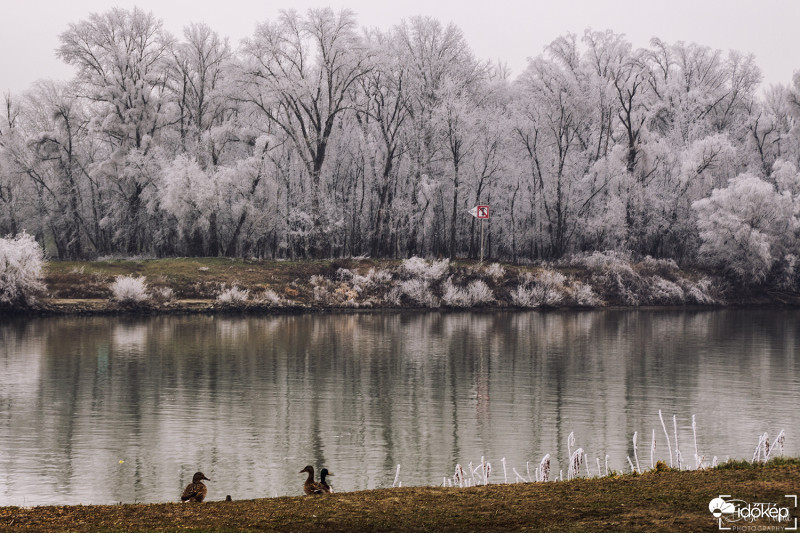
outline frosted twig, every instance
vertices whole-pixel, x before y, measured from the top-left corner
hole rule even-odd
[[[528,481],[532,482],[535,480],[531,477],[530,470],[530,465],[529,461],[526,461],[526,469],[528,477]]]
[[[679,450],[678,438],[677,423],[676,415],[673,415],[674,437],[675,435],[676,453],[677,468],[680,470],[682,467],[682,458],[681,454]]]
[[[638,432],[634,432],[633,439],[632,438],[633,446],[634,456],[636,463],[636,471],[641,472],[640,466],[638,458],[637,442]]]
[[[780,448],[780,453],[782,457],[783,455],[784,446],[785,440],[785,430],[782,429],[774,440],[772,446],[770,450],[770,454],[777,444]]]
[[[514,472],[516,476],[515,483],[519,480],[520,480],[524,483],[528,482],[528,480],[517,472],[515,468],[516,467],[512,467],[512,471]]]
[[[671,448],[670,441],[663,418],[661,410],[659,408],[658,414],[659,412],[659,416],[665,436],[668,447],[670,460],[670,467],[673,467],[673,460]]]
[[[697,445],[696,430],[696,421],[694,413],[692,416],[692,426],[694,443],[695,451],[695,455],[696,469],[700,469],[702,462],[700,458]]]
[[[652,430],[651,451],[650,455],[651,463],[651,469],[654,469],[655,465],[656,440],[655,437],[655,429]]]
[[[540,463],[537,475],[538,480],[546,483],[549,479],[550,471],[550,455],[546,454],[542,459]]]
[[[630,467],[632,471],[632,473],[636,473],[636,471],[632,462],[629,455],[628,457],[627,455],[627,459],[629,463]]]
[[[572,455],[570,458],[568,473],[568,480],[574,478],[578,476],[580,472],[580,467],[584,460],[584,453],[582,448],[578,448]]]
[[[567,440],[568,450],[568,456],[572,458],[572,455],[571,446],[575,444],[575,441],[574,432],[571,432],[568,436]]]
[[[504,478],[504,483],[506,484],[508,483],[507,479],[506,460],[504,456],[501,460],[503,466]]]
[[[400,468],[400,464],[398,464],[397,467],[396,474],[392,487],[393,487],[397,486],[399,478]]]
[[[606,454],[605,459],[605,473],[607,477],[609,475],[608,462],[609,456],[610,455]]]

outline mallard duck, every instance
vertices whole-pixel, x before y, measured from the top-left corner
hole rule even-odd
[[[191,501],[189,502],[202,502],[206,496],[207,492],[207,487],[202,482],[202,480],[206,480],[211,481],[201,472],[197,472],[193,475],[192,483],[188,484],[180,497],[183,502]]]
[[[304,483],[304,492],[308,495],[322,494],[325,491],[322,485],[314,480],[314,470],[312,466],[308,465],[302,470],[298,473],[308,473],[308,477]]]
[[[323,468],[320,473],[320,480],[319,485],[321,486],[324,493],[333,493],[333,490],[326,481],[326,476],[333,476],[333,473],[329,472],[327,468]]]

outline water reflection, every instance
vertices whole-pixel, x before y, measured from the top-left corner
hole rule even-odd
[[[630,436],[639,431],[639,461],[648,466],[651,431],[656,430],[657,458],[669,460],[657,412],[677,416],[682,457],[694,457],[690,415],[697,414],[699,454],[750,458],[760,433],[787,430],[787,454],[800,455],[797,435],[800,384],[797,311],[724,310],[699,312],[662,310],[544,313],[389,313],[268,317],[60,318],[6,321],[0,325],[0,505],[174,501],[198,468],[210,476],[209,499],[260,497],[302,493],[301,467],[309,463],[334,470],[337,490],[354,490],[391,485],[397,463],[403,484],[439,484],[458,462],[491,460],[495,482],[503,479],[501,458],[521,472],[550,452],[556,473],[567,460],[566,438],[571,431],[589,455],[592,469],[608,453],[611,468],[622,470],[633,453]]]

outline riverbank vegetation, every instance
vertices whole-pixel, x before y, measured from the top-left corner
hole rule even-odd
[[[796,123],[800,107],[800,78],[760,90],[761,73],[755,59],[737,51],[723,52],[697,43],[653,41],[637,49],[622,35],[604,30],[558,36],[514,78],[504,66],[477,58],[459,28],[417,16],[385,30],[362,31],[353,12],[321,9],[302,14],[291,11],[257,25],[251,37],[232,44],[206,24],[187,24],[182,36],[170,35],[156,15],[139,10],[111,9],[65,25],[56,54],[78,72],[74,80],[39,82],[22,94],[6,96],[0,117],[0,236],[31,233],[51,258],[88,260],[106,256],[198,256],[296,260],[356,257],[478,259],[484,232],[486,256],[500,262],[562,261],[575,254],[611,251],[640,261],[647,257],[676,261],[682,268],[709,267],[742,285],[767,283],[785,290],[798,290],[800,235],[800,137]],[[482,297],[486,290],[476,284],[465,297],[454,284],[451,301]],[[467,213],[476,204],[490,205],[491,219],[478,221]],[[530,284],[518,296],[527,301]]]
[[[635,262],[623,255],[609,252],[575,256],[562,261],[520,265],[412,258],[400,261],[362,258],[315,261],[277,261],[218,258],[118,259],[79,262],[69,261],[43,262],[38,283],[26,286],[30,297],[0,307],[35,312],[99,312],[290,311],[340,309],[385,309],[418,308],[435,309],[494,308],[546,309],[559,308],[598,308],[612,306],[641,306],[800,305],[800,294],[788,291],[741,287],[722,277],[701,271],[680,269],[674,261],[648,258]]]
[[[678,471],[666,468],[642,474],[553,482],[493,484],[468,488],[404,487],[315,496],[286,497],[225,502],[224,495],[209,496],[212,501],[194,505],[175,503],[141,505],[0,507],[0,527],[5,531],[117,531],[290,531],[311,530],[334,531],[604,531],[709,531],[717,529],[717,520],[709,510],[709,502],[723,493],[745,501],[785,504],[785,494],[798,494],[800,474],[800,460],[777,459],[765,464],[727,463],[718,468],[693,471]]]

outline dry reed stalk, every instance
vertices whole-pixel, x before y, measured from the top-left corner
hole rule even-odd
[[[676,454],[677,468],[680,470],[682,467],[682,457],[679,448],[678,440],[677,423],[676,415],[673,415],[673,420],[674,432],[676,448]]]
[[[655,429],[652,430],[651,450],[650,454],[651,464],[651,471],[655,466],[655,458],[656,446],[655,433]]]
[[[695,451],[695,457],[696,469],[700,469],[702,465],[702,462],[700,458],[697,445],[696,430],[696,421],[694,413],[692,416],[692,426],[694,443]]]
[[[537,477],[539,481],[546,482],[549,480],[550,470],[550,455],[546,454],[542,459],[539,466]]]
[[[578,476],[580,472],[580,467],[584,460],[584,452],[582,448],[578,448],[571,456],[568,470],[568,480],[574,478]]]
[[[671,447],[669,438],[663,418],[661,410],[659,408],[658,414],[659,412],[659,416],[665,436],[668,447],[670,459],[670,467],[673,467],[673,460]]]
[[[392,487],[398,486],[400,469],[400,464],[398,464],[397,467],[396,474]]]

